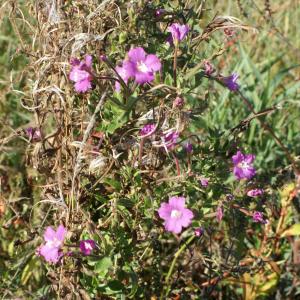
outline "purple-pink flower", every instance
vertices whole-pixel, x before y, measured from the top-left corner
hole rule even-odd
[[[173,102],[173,108],[182,108],[184,105],[184,99],[180,98],[181,97],[176,97],[174,101]]]
[[[165,230],[173,233],[178,234],[182,231],[183,227],[188,227],[191,223],[194,216],[192,211],[186,208],[185,207],[185,198],[183,197],[174,196],[169,198],[169,203],[163,202],[158,210],[160,218],[164,219]]]
[[[79,247],[81,252],[85,255],[90,255],[95,248],[96,248],[96,244],[94,240],[87,239],[89,240],[84,240],[80,241],[80,243]]]
[[[239,76],[235,73],[233,73],[233,74],[227,77],[223,77],[222,80],[224,85],[231,91],[237,91],[239,88],[240,87],[238,83],[236,82]]]
[[[40,141],[41,139],[41,133],[39,129],[37,128],[30,127],[25,129],[26,134],[28,137],[30,141]]]
[[[147,54],[142,47],[132,48],[128,53],[128,61],[123,62],[123,67],[126,71],[129,76],[134,78],[136,83],[141,84],[153,81],[155,72],[160,71],[161,67],[161,63],[159,59],[156,55],[152,54]]]
[[[268,221],[264,219],[263,216],[262,212],[256,211],[255,211],[252,216],[253,222],[258,223],[266,224],[267,222]]]
[[[74,87],[76,92],[81,93],[87,92],[88,90],[92,88],[92,84],[91,83],[93,78],[92,73],[92,56],[90,55],[86,55],[84,60],[82,61],[81,61],[77,59],[72,59],[71,61],[71,65],[72,67],[69,75],[69,79],[75,83]]]
[[[146,137],[151,135],[155,132],[156,128],[155,124],[147,124],[143,126],[140,131],[140,136],[142,137]]]
[[[208,61],[206,61],[208,60],[204,61],[204,71],[207,76],[210,76],[214,71],[213,65]]]
[[[51,227],[47,227],[45,232],[44,235],[45,244],[41,245],[37,250],[38,255],[40,255],[44,257],[47,262],[56,263],[57,263],[62,256],[62,250],[61,250],[67,231],[63,225],[59,225],[59,226],[56,231]]]
[[[155,16],[158,17],[160,17],[166,13],[166,10],[164,9],[157,9],[155,12]]]
[[[199,180],[202,187],[207,187],[209,183],[209,179],[207,178],[201,177],[200,180]]]
[[[170,42],[172,41],[174,44],[179,42],[183,40],[187,35],[189,31],[189,26],[187,25],[182,25],[177,23],[173,23],[172,25],[168,27],[167,31],[170,32],[171,35],[169,39],[167,40]]]
[[[198,237],[202,236],[204,232],[204,229],[200,227],[198,229],[197,227],[194,231],[195,236]]]
[[[187,141],[184,145],[184,148],[187,153],[192,153],[193,151],[193,147],[192,143],[188,141],[188,143]]]
[[[264,191],[263,189],[251,189],[253,190],[249,190],[247,193],[247,196],[252,197],[257,197],[263,195]]]
[[[164,146],[168,149],[172,150],[175,146],[179,137],[179,133],[175,131],[172,131],[168,133],[164,136]]]
[[[240,180],[245,178],[246,179],[251,179],[256,173],[256,171],[253,165],[253,162],[255,158],[255,155],[251,154],[245,154],[245,155],[240,151],[238,151],[232,158],[232,159],[234,166],[233,172],[236,178]]]

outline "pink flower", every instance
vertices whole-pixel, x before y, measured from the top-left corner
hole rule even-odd
[[[25,130],[25,131],[30,141],[40,141],[41,139],[41,133],[39,129],[37,128],[30,127],[26,129]]]
[[[158,17],[160,17],[166,13],[166,10],[164,9],[157,9],[155,12],[155,16]]]
[[[201,177],[200,179],[200,183],[202,186],[203,187],[207,187],[209,183],[209,179],[207,178]]]
[[[207,76],[210,76],[214,71],[213,65],[208,61],[206,61],[208,60],[204,61],[204,69],[205,67],[204,71]]]
[[[247,155],[242,153],[243,152],[238,151],[232,158],[232,159],[234,166],[233,172],[236,178],[240,180],[241,179],[245,178],[246,179],[251,179],[256,173],[256,171],[253,165],[253,162],[255,158],[255,155],[251,154]]]
[[[71,65],[72,67],[69,75],[69,79],[75,83],[74,88],[75,86],[75,91],[79,93],[84,93],[91,89],[92,87],[91,82],[93,77],[92,76],[92,56],[90,55],[86,55],[84,60],[82,61],[81,61],[77,59],[72,59],[71,61]]]
[[[142,137],[146,137],[151,135],[155,132],[156,128],[155,124],[148,124],[144,125],[140,131],[140,136]]]
[[[262,212],[256,211],[253,214],[252,219],[253,217],[253,222],[258,223],[266,224],[268,223],[267,220],[263,219],[263,215]]]
[[[188,143],[187,141],[184,145],[184,148],[187,153],[192,153],[193,151],[193,147],[192,143],[188,141]]]
[[[177,234],[181,232],[183,227],[188,227],[191,223],[194,216],[192,211],[186,208],[185,207],[185,197],[180,197],[175,196],[169,198],[169,203],[162,203],[158,211],[159,215],[164,221],[165,230]]]
[[[44,257],[47,262],[57,263],[61,257],[62,253],[61,249],[63,245],[63,242],[67,233],[66,229],[63,225],[59,225],[59,226],[56,231],[51,228],[53,227],[47,227],[45,232],[44,235],[45,244],[40,246],[37,250],[38,255],[40,255]]]
[[[173,102],[173,108],[177,107],[178,108],[182,108],[184,105],[184,99],[180,98],[181,97],[176,97],[174,101]]]
[[[194,233],[196,237],[201,237],[199,236],[203,235],[204,231],[204,229],[200,227],[198,229],[197,227],[194,231]]]
[[[182,25],[177,23],[173,23],[172,25],[168,27],[167,31],[171,33],[171,40],[173,43],[177,43],[183,40],[187,35],[189,31],[189,26],[187,25]],[[170,41],[170,38],[167,40]]]
[[[217,209],[216,213],[216,217],[218,222],[222,222],[221,221],[223,218],[223,211],[222,206],[218,206]]]
[[[175,146],[177,142],[179,135],[179,133],[174,131],[172,131],[168,133],[163,137],[164,139],[164,146],[168,149],[173,149]]]
[[[153,81],[155,72],[160,71],[161,67],[161,63],[159,59],[156,55],[152,54],[147,54],[142,47],[132,48],[128,53],[128,60],[123,62],[123,68],[127,78],[134,77],[136,84],[142,84]]]
[[[80,251],[85,255],[90,255],[92,251],[96,248],[96,244],[94,240],[83,240],[81,241],[80,242]]]
[[[247,193],[247,196],[252,197],[257,197],[263,195],[264,191],[263,189],[251,189],[253,190],[249,190]]]

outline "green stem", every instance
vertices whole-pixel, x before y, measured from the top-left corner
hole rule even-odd
[[[171,287],[171,285],[169,281],[171,276],[173,273],[174,268],[178,258],[180,255],[194,239],[195,237],[193,234],[177,251],[174,256],[173,260],[171,264],[165,280],[166,287],[165,290],[165,295],[163,292],[160,299],[167,299],[167,297],[170,291]]]

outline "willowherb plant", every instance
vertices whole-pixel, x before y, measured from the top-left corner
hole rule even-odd
[[[103,299],[101,297],[141,299],[177,299],[221,298],[223,292],[231,299],[238,299],[239,295],[237,278],[243,278],[249,274],[267,274],[270,269],[265,269],[252,257],[261,256],[267,263],[273,250],[278,248],[279,238],[283,233],[284,220],[276,221],[276,216],[266,203],[276,194],[256,159],[257,150],[242,137],[252,119],[244,121],[242,114],[245,110],[256,119],[266,111],[256,112],[247,96],[247,85],[241,70],[231,70],[231,63],[223,65],[219,61],[229,37],[237,40],[248,27],[234,17],[217,16],[210,19],[209,11],[192,1],[177,5],[167,1],[104,1],[99,4],[89,0],[85,6],[75,0],[60,7],[52,5],[50,10],[57,10],[57,22],[46,21],[48,5],[32,12],[36,19],[36,37],[31,53],[32,87],[26,98],[26,106],[35,115],[36,125],[27,128],[29,164],[35,169],[40,182],[39,198],[34,207],[40,214],[32,225],[37,232],[30,247],[38,249],[30,256],[47,270],[51,284],[45,293],[47,297],[57,296],[62,298]],[[212,103],[218,101],[224,93],[228,99],[227,104],[230,108],[237,97],[244,107],[240,111],[240,125],[225,123],[223,127],[210,123]],[[293,156],[263,118],[258,122],[273,138],[297,172]],[[52,225],[45,228],[43,245],[39,240],[46,224]]]

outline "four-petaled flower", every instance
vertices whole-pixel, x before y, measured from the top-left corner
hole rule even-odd
[[[87,239],[89,240],[84,240],[80,241],[80,243],[79,247],[81,252],[85,255],[90,255],[95,248],[96,248],[96,244],[94,240]]]
[[[222,80],[223,84],[231,91],[237,91],[239,88],[240,87],[238,83],[236,82],[239,76],[238,74],[233,73],[233,74],[227,77],[223,77]]]
[[[247,193],[247,196],[252,197],[257,197],[263,195],[264,191],[263,189],[251,189],[253,190],[249,190]]]
[[[189,26],[187,25],[182,25],[177,23],[173,23],[172,25],[168,27],[167,31],[171,34],[167,41],[171,44],[172,43],[177,43],[183,40],[187,35],[189,31]]]
[[[255,211],[252,216],[253,222],[258,223],[266,224],[268,223],[267,220],[264,219],[263,216],[262,212],[256,211]]]
[[[84,60],[82,61],[81,61],[77,59],[72,59],[71,61],[71,65],[72,67],[69,75],[69,79],[76,83],[75,84],[74,86],[76,92],[81,93],[87,92],[88,90],[92,88],[92,86],[91,82],[93,78],[92,73],[92,56],[90,55],[86,55]]]
[[[190,224],[194,216],[192,211],[186,208],[185,207],[185,197],[179,197],[176,196],[169,198],[169,203],[163,202],[158,210],[160,218],[164,219],[165,230],[173,233],[178,234],[182,231],[183,227],[188,227]]]
[[[63,242],[67,233],[67,231],[63,225],[59,225],[59,226],[56,231],[51,227],[47,227],[45,232],[44,235],[45,244],[40,246],[37,250],[38,255],[40,255],[44,257],[47,262],[53,263],[57,263],[62,256],[62,251],[61,249],[63,245]]]
[[[236,178],[240,180],[241,179],[245,178],[246,179],[251,179],[256,173],[256,171],[253,165],[253,162],[255,158],[255,155],[251,154],[247,155],[242,153],[243,152],[238,151],[232,158],[232,159],[234,166],[233,172]]]
[[[161,63],[159,59],[156,55],[152,54],[147,54],[142,47],[132,48],[128,53],[128,60],[124,61],[122,68],[126,74],[125,78],[134,77],[136,84],[141,84],[148,83],[153,81],[155,72],[160,71],[161,67]]]

